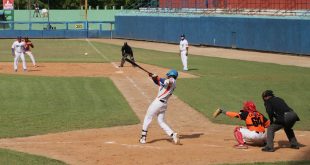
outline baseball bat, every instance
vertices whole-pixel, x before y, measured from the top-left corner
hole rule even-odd
[[[152,73],[148,71],[133,61],[127,58],[125,60],[135,66],[148,73],[149,74],[150,74]]]

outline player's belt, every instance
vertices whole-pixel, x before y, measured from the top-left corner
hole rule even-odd
[[[166,101],[161,99],[159,101],[163,103],[166,103]]]

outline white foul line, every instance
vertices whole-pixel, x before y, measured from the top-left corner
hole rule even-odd
[[[89,38],[86,38],[86,40],[91,47],[102,57],[106,60],[109,61],[116,69],[120,69],[119,68],[114,62],[111,62],[111,60],[100,51],[87,39]]]
[[[117,143],[114,141],[108,141],[104,143],[107,144],[114,144],[127,147],[128,148],[143,148],[158,149],[162,149],[160,147],[150,146],[142,145],[144,144],[139,145],[125,144],[121,144]]]
[[[106,56],[99,50],[86,38],[86,40],[91,47],[102,57],[106,60],[110,62],[115,68],[121,71],[119,67]],[[146,94],[137,84],[133,79],[128,76],[126,76],[126,80],[127,78],[135,88],[146,98],[149,103],[151,102],[151,100]]]

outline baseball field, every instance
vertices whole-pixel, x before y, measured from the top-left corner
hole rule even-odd
[[[170,140],[158,126],[155,119],[151,125],[148,137],[148,143],[144,145],[138,144],[141,128],[141,122],[150,103],[157,94],[157,88],[143,71],[132,67],[127,62],[123,68],[118,67],[121,58],[120,45],[125,41],[121,40],[63,40],[57,39],[31,40],[35,45],[33,52],[39,67],[35,68],[31,66],[30,59],[26,56],[28,68],[28,72],[23,72],[20,64],[18,72],[13,72],[13,59],[10,48],[13,40],[1,39],[0,44],[0,96],[1,100],[0,121],[0,164],[224,164],[230,163],[234,164],[262,162],[268,162],[264,164],[310,164],[310,144],[310,102],[310,58],[275,54],[268,57],[268,53],[261,53],[223,49],[191,47],[189,59],[189,71],[183,73],[177,45],[152,43],[139,41],[127,41],[133,48],[136,61],[148,70],[163,77],[171,67],[181,72],[177,82],[177,88],[169,103],[166,121],[181,135],[181,145],[173,145]],[[244,122],[222,116],[215,119],[211,117],[215,109],[219,107],[232,111],[239,111],[242,107],[242,103],[246,100],[252,100],[256,103],[257,109],[265,114],[261,93],[267,89],[271,89],[279,96],[285,99],[288,104],[297,112],[301,119],[295,126],[297,139],[302,147],[298,150],[290,149],[284,132],[280,131],[276,134],[275,141],[276,153],[263,153],[257,145],[245,150],[238,150],[233,148],[235,141],[232,133],[235,126],[244,124]]]

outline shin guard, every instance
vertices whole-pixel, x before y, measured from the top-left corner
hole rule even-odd
[[[243,139],[242,134],[240,131],[240,128],[242,127],[236,127],[234,130],[234,136],[236,140],[239,144],[244,144],[245,143]]]

